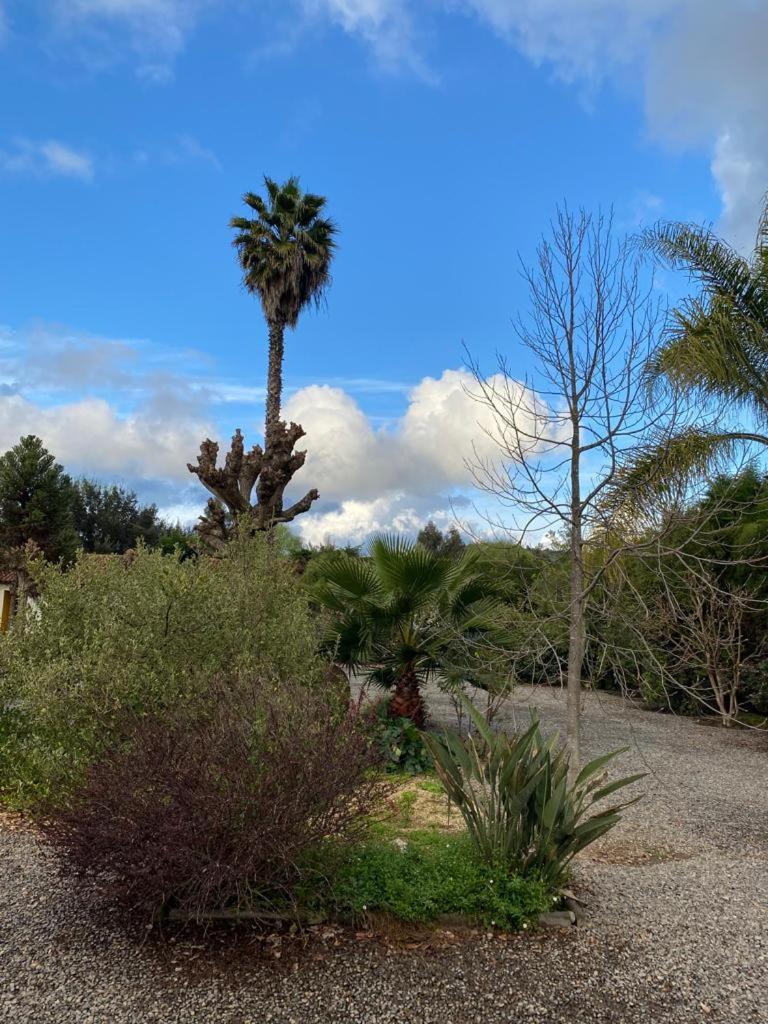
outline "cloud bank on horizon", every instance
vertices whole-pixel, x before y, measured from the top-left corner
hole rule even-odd
[[[492,459],[499,453],[498,440],[503,430],[488,406],[478,400],[473,374],[463,369],[446,369],[439,378],[426,377],[409,392],[407,410],[395,422],[377,431],[358,404],[340,388],[313,385],[296,392],[285,405],[285,418],[301,423],[307,432],[307,462],[297,475],[297,487],[318,485],[322,504],[317,512],[297,520],[296,525],[305,540],[316,545],[327,539],[361,542],[372,533],[389,530],[416,532],[429,518],[442,525],[474,518],[469,496],[474,484],[472,466],[480,459]],[[539,434],[533,414],[518,415],[518,426],[531,434]],[[521,401],[522,385],[512,385],[518,390],[511,399],[522,408],[533,409],[536,403],[530,393]],[[507,384],[501,376],[490,378],[489,383],[502,390]]]
[[[95,338],[42,325],[21,333],[0,330],[0,451],[8,448],[27,432],[37,434],[70,472],[126,481],[157,501],[169,518],[193,522],[208,498],[186,470],[204,436],[218,439],[224,453],[229,438],[210,414],[232,402],[262,402],[264,395],[242,395],[238,388],[210,377],[177,375],[156,350],[148,366],[148,347],[139,342]],[[315,384],[292,390],[284,406],[284,417],[304,425],[308,457],[294,484],[297,489],[316,486],[322,491],[318,512],[300,518],[295,525],[307,543],[363,542],[371,533],[386,530],[416,531],[430,518],[445,526],[470,503],[472,460],[495,454],[498,428],[488,408],[473,398],[473,379],[469,371],[448,369],[437,378],[428,377],[409,390],[404,413],[378,428],[347,389],[337,384]],[[245,430],[248,444],[261,439],[254,422]],[[109,396],[117,391],[123,397],[120,409]]]

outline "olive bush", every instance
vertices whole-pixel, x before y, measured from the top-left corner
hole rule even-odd
[[[168,709],[204,703],[214,678],[249,675],[276,689],[297,683],[310,687],[322,681],[323,667],[317,656],[316,629],[304,591],[287,561],[263,535],[232,542],[224,558],[181,559],[144,549],[126,557],[81,554],[68,572],[44,562],[33,567],[40,596],[39,610],[29,610],[0,641],[0,791],[6,803],[20,807],[70,791],[89,762],[106,746],[119,742],[126,716],[161,715]]]

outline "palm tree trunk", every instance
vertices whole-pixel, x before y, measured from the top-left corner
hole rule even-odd
[[[389,712],[392,717],[403,717],[411,719],[418,728],[423,729],[425,724],[426,718],[424,703],[420,690],[419,681],[416,673],[412,668],[408,668],[397,680],[392,698],[389,707]]]
[[[268,323],[269,331],[269,346],[266,406],[265,429],[265,446],[267,448],[275,425],[280,419],[281,396],[282,390],[282,372],[284,348],[284,326],[281,322],[271,319]]]

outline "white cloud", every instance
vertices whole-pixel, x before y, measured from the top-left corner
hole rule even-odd
[[[404,0],[299,0],[305,15],[314,18],[323,17],[349,34],[359,37],[372,48],[380,64],[392,70],[405,65],[425,79],[434,80],[434,73],[429,70],[415,43],[416,31],[412,15],[413,5]]]
[[[422,43],[425,23],[437,13],[477,19],[535,63],[550,67],[559,78],[591,91],[609,79],[636,93],[645,108],[650,133],[667,144],[705,148],[709,152],[714,180],[723,202],[722,228],[742,249],[751,246],[761,196],[768,184],[768,133],[764,118],[768,94],[768,60],[764,57],[768,35],[768,3],[764,0],[469,0],[439,0],[421,5],[403,0],[290,0],[288,18],[293,33],[324,20],[370,47],[378,63],[390,69],[407,68],[430,80],[437,76],[426,66]],[[55,24],[84,47],[94,66],[107,65],[129,50],[137,61],[137,74],[150,81],[163,82],[172,77],[172,64],[205,11],[234,6],[237,0],[52,0]]]
[[[306,432],[307,461],[300,473],[301,480],[319,487],[325,500],[368,500],[386,493],[400,493],[432,497],[439,490],[471,486],[471,476],[466,463],[474,458],[475,451],[482,456],[492,456],[497,450],[492,436],[498,433],[493,415],[486,405],[476,402],[469,393],[473,385],[472,376],[465,370],[445,370],[439,379],[426,377],[410,393],[406,412],[392,425],[377,431],[355,400],[341,389],[315,385],[300,390],[290,397],[283,410],[286,418],[302,424]]]
[[[94,178],[94,165],[90,156],[85,153],[57,140],[34,142],[28,139],[15,139],[8,149],[0,149],[0,168],[8,173],[30,174],[37,177],[47,177],[56,176],[74,178],[89,182]]]
[[[22,435],[37,434],[68,470],[112,477],[117,476],[152,480],[160,478],[188,482],[186,462],[196,451],[202,438],[212,430],[210,424],[170,416],[159,418],[140,411],[122,416],[104,399],[90,398],[75,402],[44,407],[19,395],[0,397],[0,450],[4,450],[16,443]]]
[[[146,81],[163,84],[172,79],[172,64],[185,45],[186,40],[204,9],[217,5],[218,0],[52,0],[53,22],[60,34],[72,38],[77,37],[80,56],[95,68],[107,66],[128,50],[138,59],[137,74]]]
[[[765,110],[768,103],[768,3],[764,0],[507,0],[444,0],[432,7],[477,18],[533,62],[550,67],[561,79],[592,91],[609,79],[617,81],[624,90],[640,92],[651,134],[668,145],[703,147],[711,154],[712,174],[723,203],[722,230],[740,247],[748,250],[753,242],[759,203],[768,185],[768,130],[765,126]],[[414,8],[394,0],[303,0],[305,8],[321,11],[340,28],[389,53],[389,65],[401,64],[413,62],[417,29]]]
[[[349,500],[342,502],[339,508],[328,512],[304,516],[295,523],[305,543],[318,545],[328,541],[360,544],[373,534],[392,531],[410,533],[417,532],[430,517],[410,506],[405,495],[391,495],[369,501]]]
[[[493,457],[497,452],[498,425],[487,406],[472,399],[473,377],[465,370],[446,370],[438,379],[426,377],[410,392],[408,405],[402,416],[389,426],[378,431],[352,397],[337,387],[311,386],[296,392],[285,405],[284,415],[302,425],[306,432],[307,461],[296,477],[296,488],[317,486],[325,507],[296,521],[304,538],[314,543],[327,538],[360,540],[378,530],[405,530],[411,533],[430,518],[446,523],[452,519],[451,504],[466,502],[465,494],[474,485],[468,464],[477,456]],[[533,431],[531,419],[521,426]],[[491,383],[502,385],[501,379],[491,378]]]
[[[209,410],[211,392],[172,372],[166,364],[179,359],[179,353],[165,353],[160,347],[151,349],[139,342],[99,338],[40,324],[18,332],[0,328],[0,451],[30,432],[41,436],[60,461],[73,471],[148,480],[189,480],[185,464],[196,452],[202,439],[214,431]]]
[[[24,433],[38,434],[69,471],[128,481],[161,505],[168,518],[196,519],[206,495],[185,469],[206,436],[217,438],[225,449],[232,427],[231,412],[223,413],[231,401],[251,407],[247,421],[258,420],[262,389],[220,381],[202,374],[194,352],[182,353],[139,341],[103,338],[42,323],[19,331],[0,328],[0,451],[16,443]],[[445,370],[439,378],[427,377],[409,391],[406,408],[381,428],[341,386],[311,385],[291,394],[283,412],[306,429],[307,462],[294,483],[295,490],[317,486],[322,495],[316,511],[295,523],[307,541],[320,542],[327,537],[358,542],[380,529],[414,532],[430,518],[444,526],[453,520],[452,508],[469,506],[473,483],[466,461],[497,453],[491,436],[498,431],[491,411],[470,396],[474,378],[465,370]],[[352,380],[352,386],[380,390],[386,382],[375,380]],[[226,415],[227,428],[214,421],[213,412]],[[524,426],[533,431],[530,415]],[[260,438],[251,433],[248,444]]]
[[[760,200],[768,188],[768,133],[761,126],[749,139],[739,138],[737,134],[726,131],[717,140],[711,167],[722,201],[722,227],[725,234],[744,252],[749,252],[755,243],[760,206]]]
[[[707,147],[712,154],[711,170],[723,204],[721,228],[740,249],[751,249],[761,197],[768,186],[768,135],[764,115],[768,98],[768,61],[765,56],[768,37],[768,4],[763,0],[596,0],[466,0],[473,10],[535,62],[548,62],[563,78],[594,84],[611,75],[631,90],[634,80],[642,83],[646,116],[651,133],[660,140],[678,146]]]

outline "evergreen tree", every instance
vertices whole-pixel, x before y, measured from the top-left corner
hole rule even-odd
[[[20,547],[31,541],[37,545],[47,559],[54,560],[71,558],[78,544],[73,522],[73,489],[71,481],[53,455],[45,448],[41,439],[33,435],[27,435],[0,457],[0,548],[7,550]]]
[[[313,302],[319,302],[330,281],[330,267],[335,252],[337,228],[324,214],[326,197],[302,191],[297,177],[290,177],[283,185],[265,176],[266,198],[249,191],[242,198],[255,217],[234,216],[229,223],[237,233],[233,241],[243,273],[246,290],[259,296],[268,327],[269,341],[265,434],[265,442],[268,447],[280,416],[285,327],[295,328],[302,310]]]
[[[452,527],[444,534],[431,519],[427,524],[418,534],[417,543],[422,547],[436,555],[445,555],[451,557],[460,555],[465,545],[456,527]]]
[[[136,493],[118,485],[105,485],[86,478],[75,482],[73,507],[75,527],[83,547],[87,552],[108,553],[123,553],[136,547],[140,540],[152,547],[157,546],[166,527],[158,515],[158,509],[154,504],[140,506]]]

